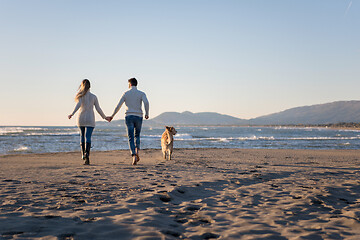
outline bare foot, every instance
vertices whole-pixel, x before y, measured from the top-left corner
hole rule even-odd
[[[132,165],[137,165],[138,159],[137,161],[137,156],[135,155],[134,154],[133,159]]]
[[[140,151],[139,148],[136,148],[136,152],[137,162],[139,162],[140,161],[139,152]]]

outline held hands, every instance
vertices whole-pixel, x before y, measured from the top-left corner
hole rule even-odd
[[[106,121],[111,122],[113,118],[114,117],[109,116],[105,118]]]
[[[114,117],[109,117],[111,116],[105,118],[105,120],[109,122],[111,122],[113,118]],[[69,114],[71,115],[68,115],[68,119],[71,119],[73,115]]]
[[[109,116],[104,118],[106,119],[105,120],[109,122],[111,122],[113,118],[114,117]],[[71,119],[72,117],[72,115],[68,115],[68,119]],[[147,115],[145,115],[145,119],[149,119],[149,116]]]
[[[105,118],[106,121],[111,122],[113,118],[114,117],[109,116]],[[149,116],[147,115],[145,115],[145,119],[149,119]]]

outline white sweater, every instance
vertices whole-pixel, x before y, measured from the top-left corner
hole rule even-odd
[[[120,109],[123,103],[125,103],[126,107],[126,116],[132,115],[136,116],[143,117],[142,105],[142,101],[144,103],[145,111],[145,115],[149,115],[149,103],[145,93],[138,90],[136,86],[132,86],[130,90],[126,91],[121,98],[119,102],[112,115],[113,118],[115,115]]]
[[[72,114],[70,115],[73,115],[80,109],[77,119],[77,124],[78,126],[87,127],[95,127],[95,118],[93,109],[94,105],[96,109],[103,119],[106,117],[99,105],[97,97],[89,91],[84,95],[84,96],[80,98]]]

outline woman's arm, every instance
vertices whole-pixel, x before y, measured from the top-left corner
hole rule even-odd
[[[77,105],[75,107],[73,112],[69,115],[68,116],[68,117],[70,120],[72,116],[77,112],[81,105],[81,99],[82,101],[81,97],[78,101]]]
[[[98,101],[97,97],[95,95],[95,103],[94,104],[97,111],[104,120],[106,117],[101,108]]]

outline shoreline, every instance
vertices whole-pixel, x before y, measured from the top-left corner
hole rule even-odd
[[[139,165],[131,167],[131,158],[128,150],[102,151],[95,151],[90,154],[90,166],[83,166],[79,152],[6,155],[0,157],[0,238],[89,239],[129,239],[260,239],[359,239],[360,232],[360,150],[309,150],[267,149],[204,149],[174,149],[174,160],[164,162],[159,149],[142,150]]]
[[[311,151],[309,152],[314,151],[314,152],[319,151],[324,151],[322,152],[331,151],[351,151],[353,152],[360,151],[360,149],[307,149],[303,149],[297,148],[299,149],[275,148],[221,148],[210,148],[206,147],[204,148],[177,148],[173,151],[180,150],[186,150],[184,151],[191,150],[201,151],[212,150],[241,150],[248,151],[246,150],[253,151]],[[1,157],[12,156],[16,156],[21,157],[19,156],[38,155],[44,155],[65,154],[76,154],[81,155],[80,151],[59,152],[34,153],[18,153],[0,154],[0,160],[2,158]],[[117,150],[109,150],[105,151],[99,150],[100,151],[94,150],[92,150],[91,153],[104,153],[125,152],[129,152],[129,150],[127,149],[119,149]],[[148,148],[140,150],[143,151],[157,151],[161,154],[161,148]]]

